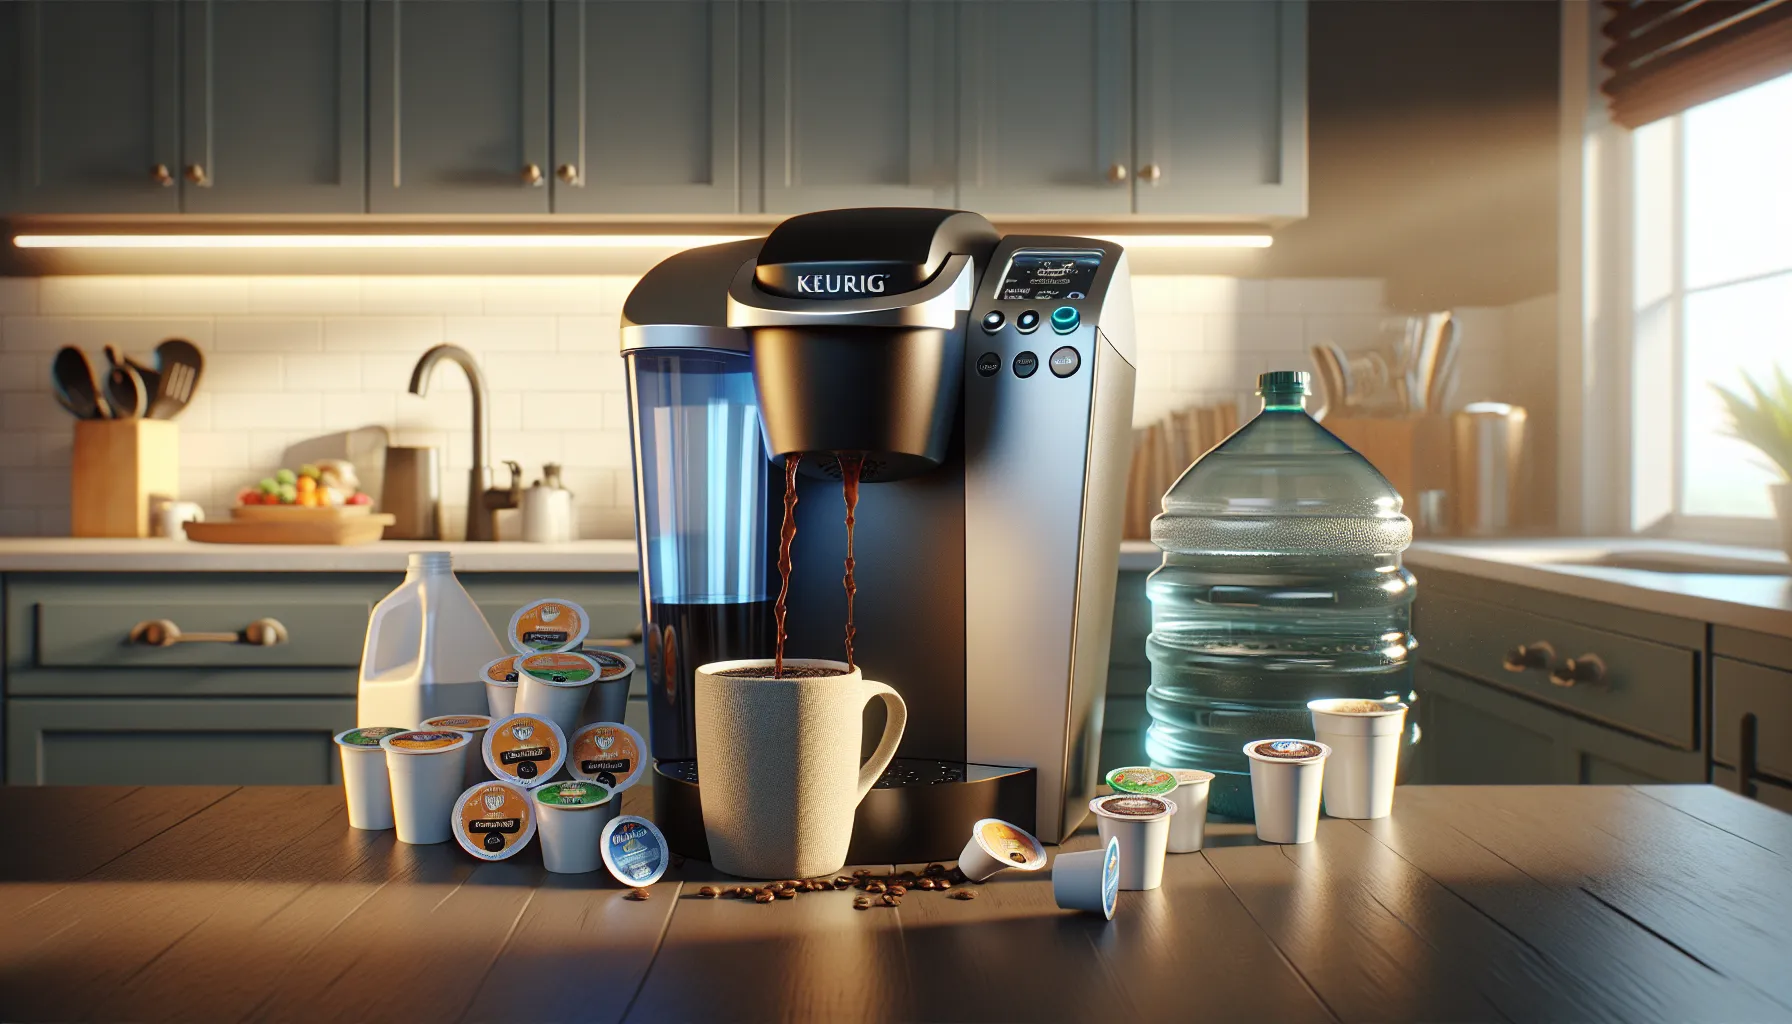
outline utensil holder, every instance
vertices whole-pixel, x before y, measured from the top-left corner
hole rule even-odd
[[[76,537],[135,538],[151,536],[151,498],[177,498],[179,482],[179,430],[174,421],[141,419],[127,420],[76,420],[71,469],[71,534]]]

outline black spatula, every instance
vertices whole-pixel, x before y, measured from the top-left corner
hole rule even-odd
[[[111,414],[98,387],[90,362],[81,350],[71,347],[64,347],[57,352],[52,365],[52,377],[56,398],[63,407],[80,419],[105,419]]]
[[[150,415],[154,418],[171,419],[184,409],[191,399],[202,375],[204,362],[201,352],[192,342],[172,337],[160,343],[155,350],[159,380],[155,395],[150,403]]]

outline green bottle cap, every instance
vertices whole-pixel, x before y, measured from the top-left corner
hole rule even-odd
[[[1310,374],[1305,371],[1280,370],[1267,372],[1259,375],[1257,394],[1261,396],[1271,394],[1295,394],[1308,395],[1312,393],[1310,383]]]

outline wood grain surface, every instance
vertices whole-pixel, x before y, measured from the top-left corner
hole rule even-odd
[[[734,884],[703,862],[677,863],[640,903],[606,875],[550,875],[533,847],[505,863],[476,862],[452,844],[416,848],[347,827],[339,790],[320,787],[0,788],[0,810],[36,837],[0,858],[0,1020],[287,1021],[962,1021],[966,1020],[1537,1021],[1792,1021],[1792,818],[1709,786],[1402,788],[1392,818],[1360,822],[1324,819],[1312,845],[1262,845],[1248,824],[1211,822],[1204,853],[1169,857],[1160,890],[1123,893],[1113,922],[1056,908],[1049,871],[998,873],[965,901],[913,888],[897,907],[853,908],[854,890],[807,893],[768,904],[701,897],[701,886]],[[624,811],[647,814],[648,793],[628,792]],[[1086,829],[1061,849],[1091,849],[1097,839]],[[865,865],[879,875],[925,869],[918,865]]]

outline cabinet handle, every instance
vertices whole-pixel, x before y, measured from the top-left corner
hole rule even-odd
[[[524,183],[532,187],[538,187],[542,184],[544,176],[540,165],[529,163],[524,165],[521,171],[521,177]]]
[[[187,180],[200,187],[210,187],[212,183],[202,164],[195,163],[187,165],[184,172]]]
[[[1554,666],[1555,652],[1552,646],[1544,640],[1528,644],[1520,644],[1508,651],[1503,659],[1503,667],[1506,671],[1515,673],[1534,670],[1548,673]]]
[[[576,165],[566,163],[560,165],[557,170],[557,176],[564,182],[568,184],[575,185],[579,184],[579,173]]]
[[[170,619],[145,620],[135,625],[130,631],[129,640],[132,644],[160,647],[167,647],[182,643],[206,642],[225,643],[242,643],[255,646],[274,646],[288,642],[289,634],[283,624],[273,618],[262,618],[252,622],[240,632],[197,632],[185,633]]]
[[[1129,172],[1126,164],[1116,162],[1110,166],[1107,172],[1107,180],[1113,184],[1123,184],[1129,179]]]
[[[1597,685],[1604,682],[1606,675],[1606,669],[1601,658],[1594,654],[1585,654],[1577,658],[1568,658],[1550,672],[1549,677],[1553,684],[1564,687],[1570,687],[1581,684]]]
[[[167,165],[158,163],[153,165],[150,172],[151,182],[164,188],[173,186],[175,180]]]
[[[1150,184],[1155,184],[1162,178],[1162,170],[1160,166],[1155,164],[1147,164],[1140,168],[1139,173],[1139,179]]]

